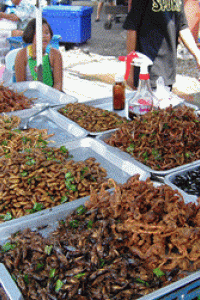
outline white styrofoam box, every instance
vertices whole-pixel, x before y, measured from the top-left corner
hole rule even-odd
[[[0,21],[0,30],[2,30],[6,32],[9,31],[16,30],[17,28],[17,22],[15,22],[8,20],[3,19],[1,20]]]
[[[11,37],[12,31],[13,30],[17,29],[17,24],[18,23],[7,20],[0,20],[0,48],[7,48],[9,47],[9,43],[7,39],[7,38]]]

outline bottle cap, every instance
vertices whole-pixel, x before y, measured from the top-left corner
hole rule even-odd
[[[116,74],[115,77],[115,82],[123,82],[124,80],[124,75],[122,74]]]
[[[139,74],[139,79],[143,80],[147,80],[151,78],[150,77],[149,73],[145,74]]]

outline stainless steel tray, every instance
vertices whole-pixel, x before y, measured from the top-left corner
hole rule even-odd
[[[126,94],[125,110],[113,110],[113,101],[112,97],[104,98],[88,101],[83,104],[90,106],[114,112],[118,114],[119,116],[128,118],[128,102],[131,97],[133,97],[133,95],[136,92],[130,93]],[[91,132],[87,130],[84,131],[86,131],[88,135],[97,136],[101,135],[103,133],[111,132],[116,129],[112,129],[102,132]],[[58,115],[64,120],[69,120],[69,119],[57,111],[61,108],[65,106],[66,105],[61,105],[53,108]],[[78,124],[72,121],[77,127],[81,127]]]
[[[147,172],[140,168],[137,163],[128,162],[108,151],[107,145],[101,144],[98,140],[91,138],[87,137],[85,138],[65,143],[54,143],[54,147],[59,147],[64,144],[72,156],[74,161],[83,161],[91,157],[95,158],[107,172],[107,178],[112,178],[118,183],[125,183],[129,178],[135,174],[140,174],[140,180],[146,180],[151,174]],[[2,227],[3,228],[8,227],[12,224],[17,227],[20,224],[30,219],[41,216],[49,216],[50,212],[56,213],[58,211],[62,212],[65,208],[66,204],[61,204],[56,207],[48,209],[43,210],[35,213],[5,222],[0,224],[0,231]],[[84,199],[88,198],[90,197],[86,197]]]
[[[110,133],[105,133],[98,136],[99,137],[95,138],[103,144],[105,144],[109,147],[109,151],[118,156],[122,159],[126,160],[130,162],[136,163],[137,162],[139,167],[141,168],[147,172],[151,173],[153,177],[157,178],[165,176],[171,173],[176,171],[180,171],[184,169],[185,167],[192,166],[196,165],[200,160],[198,160],[189,164],[184,164],[186,165],[176,167],[165,171],[162,171],[154,170],[151,168],[138,161],[133,157],[129,154],[123,151],[116,147],[111,147],[113,146],[108,145],[103,141],[107,139],[112,135],[112,132],[108,132]]]
[[[18,92],[24,92],[24,95],[29,98],[37,98],[32,102],[34,102],[33,107],[43,104],[48,104],[49,106],[53,106],[61,104],[72,103],[77,102],[77,99],[74,97],[66,94],[46,85],[46,84],[43,83],[38,81],[25,81],[27,82],[22,82],[14,83],[8,87],[11,88]]]
[[[90,157],[94,157],[101,165],[103,167],[107,170],[107,178],[113,178],[116,182],[121,183],[125,183],[129,177],[135,174],[140,174],[140,180],[144,180],[149,177],[150,177],[150,173],[145,171],[141,168],[137,162],[133,163],[134,162],[129,162],[121,158],[110,152],[106,144],[102,144],[96,139],[88,137],[82,139],[73,141],[61,145],[65,145],[66,147],[73,156],[74,161],[85,160]],[[59,143],[54,145],[58,147],[62,144]]]
[[[114,112],[116,112],[119,116],[128,118],[128,104],[129,100],[133,97],[136,92],[134,91],[132,92],[126,93],[125,109],[123,110],[113,110],[113,98],[111,97],[97,99],[89,101],[88,101],[85,103],[84,104],[98,108]],[[108,130],[100,132],[92,132],[84,129],[88,136],[89,135],[97,137],[107,133],[113,132],[115,129]],[[63,121],[66,120],[66,122],[70,119],[66,117],[57,111],[66,105],[59,105],[53,108],[54,110],[59,116]],[[198,107],[194,105],[187,103],[183,101],[180,105],[182,105],[184,104],[194,109],[194,110],[198,110]],[[72,121],[70,122],[72,122],[78,127],[76,128],[80,128],[80,125]]]
[[[168,185],[174,189],[178,190],[182,195],[183,196],[186,203],[191,202],[196,202],[197,205],[197,202],[198,196],[189,194],[183,190],[173,183],[174,180],[176,176],[180,175],[184,175],[185,174],[189,171],[197,169],[199,166],[200,168],[200,162],[192,165],[190,165],[184,166],[186,167],[181,170],[178,170],[167,175],[164,179],[164,183]]]
[[[22,300],[23,299],[22,295],[20,291],[14,282],[11,276],[5,267],[1,262],[0,264],[0,287],[1,293],[0,293],[0,299],[18,300]],[[4,297],[5,298],[1,297],[2,296],[3,296],[2,293],[4,293]],[[6,297],[7,295],[7,299]]]
[[[7,242],[11,235],[18,231],[25,230],[23,229],[29,228],[32,230],[36,230],[41,233],[44,237],[48,237],[49,234],[56,229],[59,223],[58,220],[64,220],[66,216],[76,209],[81,205],[84,205],[85,200],[83,199],[79,201],[77,200],[72,202],[65,205],[60,206],[58,210],[50,210],[48,214],[37,216],[31,219],[24,219],[23,221],[16,224],[9,225],[3,228],[0,228],[0,244],[2,245]],[[139,298],[138,300],[175,300],[173,299],[180,300],[185,299],[196,300],[200,292],[200,272],[198,271],[189,276],[188,276],[183,279],[169,285],[145,296]],[[17,300],[23,298],[17,298],[14,293],[17,287],[13,287],[14,282],[11,286],[5,289],[11,295],[10,300]],[[5,282],[5,277],[1,277],[1,272],[0,274],[0,282]]]
[[[63,121],[60,117],[55,111],[50,108],[45,110],[33,118],[28,124],[30,128],[44,129],[48,129],[48,134],[54,134],[54,136],[50,138],[50,140],[61,143],[78,139],[85,137],[86,137],[87,133],[83,128],[79,127],[78,128],[74,122],[68,121]],[[26,119],[30,117],[36,112],[38,111],[38,108],[32,108],[32,109],[16,111],[8,113],[5,114],[10,115],[14,115],[20,117],[22,122]],[[50,144],[48,145],[52,145],[54,144]]]

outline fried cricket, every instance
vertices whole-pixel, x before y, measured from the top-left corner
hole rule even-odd
[[[200,215],[199,206],[192,203],[185,204],[181,195],[169,187],[164,185],[156,188],[150,180],[140,181],[138,175],[131,177],[124,185],[116,184],[111,180],[115,187],[114,192],[108,191],[103,185],[99,194],[94,190],[85,206],[81,206],[63,220],[55,231],[50,233],[47,239],[39,233],[39,229],[33,231],[26,229],[13,235],[8,243],[1,247],[0,260],[6,266],[22,292],[25,299],[30,300],[35,299],[42,300],[47,299],[90,300],[103,299],[128,300],[137,299],[188,275],[188,271],[193,271],[200,268]]]
[[[63,203],[72,201],[90,194],[90,189],[92,188],[99,190],[102,183],[108,180],[106,178],[107,173],[93,157],[83,161],[76,162],[71,159],[67,160],[70,156],[68,150],[62,148],[40,148],[26,149],[29,150],[22,153],[13,152],[7,157],[0,158],[0,222],[3,222],[45,209],[53,207]]]
[[[194,110],[186,106],[175,108],[169,107],[165,109],[152,111],[140,117],[137,117],[134,122],[124,125],[104,141],[113,147],[117,147],[133,156],[137,160],[148,166],[154,170],[168,170],[200,159],[200,117],[195,114]]]
[[[30,108],[32,103],[33,99],[27,98],[24,94],[23,92],[18,92],[13,90],[8,87],[6,87],[2,84],[0,84],[0,113],[4,112],[8,112]]]
[[[46,129],[41,129],[31,128],[24,131],[23,131],[16,129],[19,124],[20,124],[20,118],[16,116],[12,116],[4,115],[5,116],[0,116],[0,156],[5,155],[3,154],[8,154],[14,151],[18,151],[21,152],[28,149],[36,147],[46,147],[49,142],[50,142],[49,138],[53,136],[55,134],[47,134],[48,130]]]
[[[60,109],[59,108],[59,112],[79,125],[85,129],[91,132],[100,132],[120,127],[120,125],[128,123],[129,121],[124,117],[119,116],[117,113],[106,110],[91,106],[81,103],[69,103],[64,107]]]

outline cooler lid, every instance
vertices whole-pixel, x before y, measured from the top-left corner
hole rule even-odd
[[[60,5],[57,6],[52,5],[50,5],[52,6],[47,6],[43,8],[43,16],[51,16],[66,17],[70,15],[71,16],[79,16],[86,15],[93,12],[93,7],[81,6]]]

